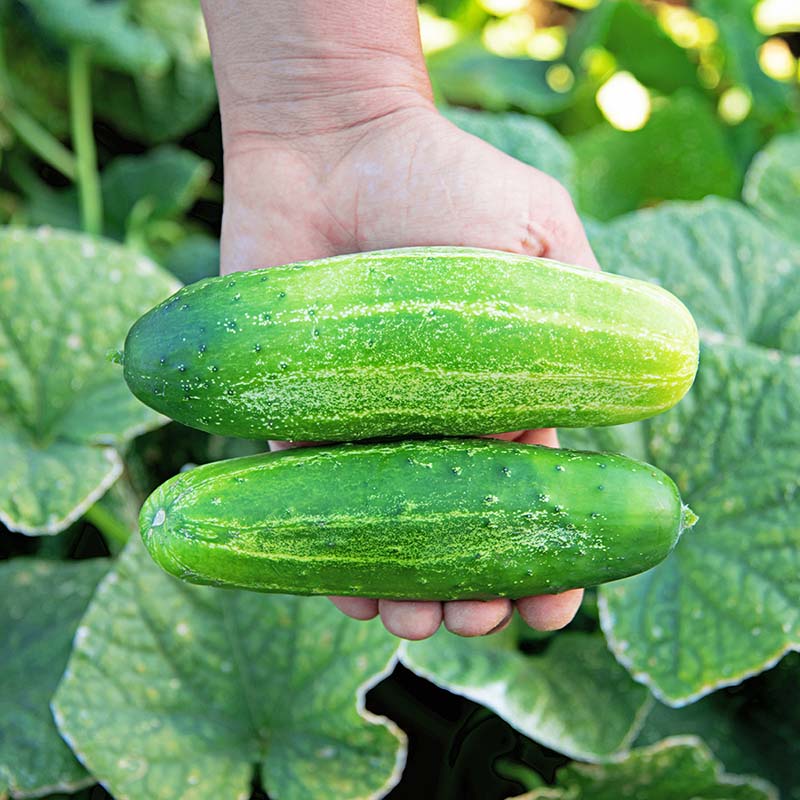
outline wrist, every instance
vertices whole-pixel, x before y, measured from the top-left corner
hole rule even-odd
[[[249,148],[254,139],[306,147],[313,141],[357,130],[365,124],[406,108],[432,104],[430,85],[420,44],[415,0],[294,0],[205,0],[204,5],[219,96],[226,150]]]
[[[274,56],[255,71],[248,67],[248,80],[236,78],[237,67],[226,67],[227,75],[222,81],[218,78],[225,151],[229,155],[260,142],[270,142],[302,149],[314,148],[334,140],[342,143],[360,134],[365,126],[406,109],[434,106],[425,64],[416,64],[399,57],[353,54],[350,58],[341,54],[281,59]]]

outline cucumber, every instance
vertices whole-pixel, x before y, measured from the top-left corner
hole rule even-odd
[[[692,385],[698,361],[698,334],[692,317],[678,299],[659,287],[619,276],[508,253],[452,247],[432,247],[379,251],[217,277],[189,285],[139,319],[128,334],[123,357],[125,377],[133,393],[146,404],[180,422],[211,433],[252,438],[333,441],[416,434],[471,435],[539,427],[611,425],[649,417],[673,406]]]
[[[684,528],[695,520],[670,478],[652,466],[617,455],[553,449],[485,439],[436,439],[292,449],[208,464],[172,477],[147,499],[140,516],[141,535],[154,560],[168,572],[189,582],[289,594],[326,594],[433,600],[525,596],[602,583],[647,570],[667,556]]]

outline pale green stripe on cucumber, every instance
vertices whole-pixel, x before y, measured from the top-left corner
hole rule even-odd
[[[305,440],[343,440],[412,434],[470,435],[536,427],[610,425],[644,418],[672,407],[690,387],[697,367],[698,341],[694,320],[681,302],[660,287],[615,275],[513,254],[467,248],[427,247],[363,253],[213,278],[188,286],[141,318],[130,331],[124,351],[125,376],[133,393],[148,405],[185,424],[222,435]]]
[[[296,449],[208,464],[177,475],[151,494],[139,516],[143,539],[155,561],[172,574],[192,582],[278,593],[347,595],[434,600],[525,596],[606,582],[650,569],[671,551],[683,529],[695,521],[669,477],[652,466],[614,454],[558,450],[483,439],[434,439],[375,444],[358,444]]]

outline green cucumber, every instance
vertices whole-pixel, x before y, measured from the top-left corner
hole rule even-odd
[[[289,594],[325,594],[435,600],[525,596],[606,582],[647,570],[667,556],[684,528],[695,520],[670,478],[652,466],[617,455],[553,449],[485,439],[434,439],[293,449],[207,464],[171,478],[147,499],[140,516],[141,535],[154,560],[168,572],[189,582]]]
[[[618,424],[648,417],[674,406],[692,384],[698,363],[698,335],[692,316],[676,298],[657,286],[623,277],[513,254],[464,248],[432,247],[379,251],[217,277],[189,285],[142,317],[130,330],[124,350],[124,374],[133,393],[146,404],[180,422],[213,433],[254,438],[332,441],[415,434],[468,435],[550,426],[579,427]]]

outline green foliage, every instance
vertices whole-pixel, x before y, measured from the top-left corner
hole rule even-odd
[[[618,69],[630,72],[642,83],[660,92],[669,93],[688,87],[700,88],[697,75],[697,66],[688,51],[675,43],[661,27],[652,11],[633,0],[605,0],[578,21],[575,34],[571,37],[566,58],[576,71],[581,70],[581,61],[588,48],[603,48],[613,55]]]
[[[132,321],[143,311],[178,288],[178,284],[147,259],[100,239],[42,228],[37,231],[9,229],[0,232],[0,279],[5,301],[0,311],[0,517],[9,528],[31,533],[57,533],[78,517],[119,476],[123,465],[118,451],[130,438],[164,420],[136,400],[126,388],[121,370],[104,359],[109,348],[119,348]]]
[[[0,671],[3,677],[0,687],[0,797],[5,789],[16,795],[37,795],[56,788],[68,791],[94,782],[57,733],[48,704],[66,665],[75,631],[96,584],[110,563],[102,559],[68,562],[58,562],[21,558],[0,564],[0,584],[4,588],[0,597]]]
[[[778,800],[772,786],[758,779],[725,773],[706,746],[695,737],[676,737],[664,740],[649,747],[635,750],[623,761],[602,766],[573,764],[560,771],[557,776],[557,787],[536,789],[517,800],[615,800],[625,796],[646,797],[651,800]]]
[[[247,796],[255,763],[269,793],[287,800],[342,800],[379,795],[397,781],[405,756],[405,738],[391,723],[363,712],[364,687],[377,681],[393,663],[398,642],[377,624],[362,625],[345,617],[324,599],[294,598],[190,587],[164,574],[150,559],[136,536],[99,588],[86,615],[67,670],[52,704],[60,731],[84,763],[115,795],[170,800]]]
[[[655,107],[649,120],[641,130],[630,132],[620,131],[605,122],[571,139],[577,158],[577,202],[582,211],[601,220],[607,220],[634,209],[670,199],[701,199],[710,193],[731,198],[738,193],[741,177],[719,121],[707,101],[691,90],[683,90],[672,97],[662,99]]]
[[[571,191],[574,184],[575,159],[568,143],[548,124],[533,117],[514,113],[494,114],[461,108],[443,108],[442,113],[455,124],[470,133],[481,138],[509,155],[554,177]]]
[[[432,54],[428,59],[428,66],[433,84],[446,102],[454,104],[480,108],[491,111],[519,110],[531,114],[548,114],[565,108],[569,103],[569,94],[556,92],[547,84],[545,75],[551,64],[524,58],[505,58],[490,52],[477,40],[466,39],[444,50]]]
[[[800,465],[800,418],[791,410],[800,407],[799,327],[800,255],[737,203],[709,200],[702,204],[667,205],[621,218],[593,236],[593,244],[602,264],[622,273],[657,281],[685,300],[701,328],[701,365],[695,385],[686,398],[670,412],[626,428],[563,434],[564,445],[607,448],[637,455],[662,468],[677,481],[684,499],[701,518],[665,563],[643,575],[600,588],[602,623],[616,656],[665,703],[682,705],[767,667],[800,640],[799,530],[795,524],[800,504],[797,475]]]
[[[800,705],[786,702],[786,698],[793,697],[800,675],[800,656],[790,653],[775,667],[748,681],[736,691],[716,693],[684,708],[674,709],[658,704],[654,706],[637,741],[637,745],[648,745],[665,737],[691,733],[701,736],[728,769],[764,776],[777,786],[785,800],[798,800],[800,796],[800,745],[795,734],[800,724]]]
[[[772,224],[786,236],[800,245],[800,131],[774,138],[765,149],[755,157],[746,175],[743,198],[763,219]]]
[[[753,25],[753,11],[756,5],[755,0],[697,0],[696,4],[698,11],[712,19],[718,27],[719,33],[717,48],[725,79],[725,84],[745,87],[752,99],[754,116],[761,122],[770,123],[787,120],[797,110],[800,97],[796,86],[779,82],[767,76],[760,67],[757,56],[759,46],[766,40]]]
[[[493,710],[515,728],[544,745],[575,758],[591,761],[605,760],[627,747],[633,739],[650,705],[646,688],[637,685],[613,659],[599,634],[566,633],[555,638],[542,655],[525,656],[501,637],[489,637],[482,640],[464,639],[442,631],[430,640],[407,644],[400,657],[406,666],[442,687],[480,703]]]

